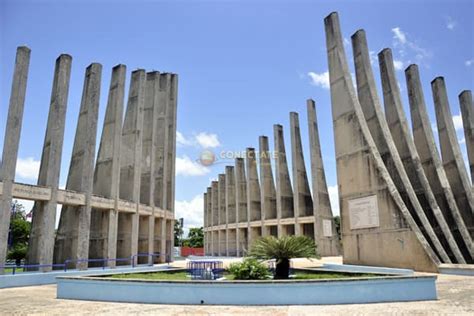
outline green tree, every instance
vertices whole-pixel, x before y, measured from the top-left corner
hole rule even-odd
[[[181,246],[181,244],[180,242],[183,231],[180,225],[179,221],[175,221],[174,226],[174,246],[177,247]]]
[[[276,259],[275,279],[289,279],[290,263],[290,258],[318,258],[319,256],[316,251],[316,246],[314,242],[311,238],[304,236],[285,236],[280,238],[276,238],[272,236],[268,236],[256,240],[252,245],[250,251],[248,252],[248,256],[258,259],[268,260],[272,259]]]
[[[203,247],[204,243],[204,236],[203,227],[198,227],[200,228],[190,228],[188,235],[187,241],[187,245],[190,247],[195,248],[199,248]]]
[[[26,213],[23,205],[15,200],[12,204],[11,220],[10,225],[10,236],[12,243],[10,248],[8,251],[7,258],[11,260],[15,260],[18,266],[26,256],[28,244],[29,236],[31,228],[31,223],[26,220]]]

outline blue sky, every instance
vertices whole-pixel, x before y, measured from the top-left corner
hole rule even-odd
[[[323,18],[334,10],[339,12],[349,63],[352,69],[350,37],[357,29],[364,28],[367,33],[369,48],[375,56],[382,48],[393,47],[404,104],[408,108],[403,70],[410,63],[419,63],[432,123],[435,119],[429,83],[435,77],[441,75],[445,77],[455,124],[460,127],[458,93],[474,87],[474,24],[472,17],[473,1],[284,1],[50,1],[0,0],[0,135],[4,134],[16,46],[27,45],[32,51],[16,182],[35,183],[41,154],[49,104],[55,59],[61,53],[69,53],[73,59],[60,184],[65,185],[78,114],[85,67],[93,61],[103,64],[103,76],[98,138],[101,132],[112,66],[121,63],[128,66],[127,88],[131,71],[139,68],[179,73],[179,78],[176,201],[177,216],[184,216],[186,226],[196,226],[202,223],[202,192],[224,167],[222,163],[205,169],[196,162],[202,150],[207,148],[217,153],[223,150],[240,151],[248,147],[258,147],[258,135],[268,135],[273,149],[272,125],[276,123],[284,125],[287,151],[289,151],[289,111],[299,111],[306,162],[309,166],[309,155],[305,100],[310,97],[316,100],[324,164],[333,202],[338,202],[330,98],[327,82],[327,62]],[[377,82],[380,77],[376,59],[374,59],[374,71]],[[463,135],[460,129],[458,135],[464,152]],[[4,145],[0,137],[0,149]]]

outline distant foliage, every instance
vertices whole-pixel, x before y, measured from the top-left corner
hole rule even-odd
[[[235,280],[257,280],[268,279],[271,275],[267,266],[267,265],[253,258],[245,258],[241,263],[235,263],[231,264],[229,268],[229,272],[234,275]]]

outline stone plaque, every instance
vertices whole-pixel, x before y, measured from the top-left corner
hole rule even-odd
[[[323,219],[323,236],[326,237],[332,237],[332,221],[327,219]]]
[[[349,216],[350,222],[350,229],[358,229],[374,227],[379,227],[379,217],[377,199],[377,195],[372,195],[374,196],[370,196],[351,200],[348,201]]]

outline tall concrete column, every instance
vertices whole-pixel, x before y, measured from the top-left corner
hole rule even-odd
[[[117,246],[117,257],[128,257],[137,254],[138,248],[138,237],[139,221],[138,214],[140,198],[141,166],[144,108],[146,88],[146,74],[144,70],[137,70],[132,72],[127,108],[124,122],[122,130],[120,166],[120,199],[122,199],[136,203],[136,209],[135,213],[127,214],[119,214],[119,232]]]
[[[413,217],[420,227],[422,232],[440,257],[443,263],[451,263],[451,260],[440,241],[440,237],[443,238],[442,233],[438,236],[434,231],[424,211],[433,219],[433,215],[428,204],[423,208],[414,191],[409,178],[405,170],[391,135],[381,107],[377,92],[374,78],[372,70],[365,32],[359,29],[352,37],[353,52],[356,74],[357,90],[359,101],[370,131],[381,156],[383,157],[385,165],[399,192],[406,205]]]
[[[84,206],[63,206],[56,236],[56,240],[54,252],[54,262],[61,263],[68,259],[88,259],[89,251],[91,208],[90,202],[93,184],[95,151],[101,79],[102,65],[93,62],[86,70],[83,92],[72,155],[66,186],[66,190],[76,191],[85,193],[86,197],[86,202]],[[76,264],[77,269],[83,269],[87,268],[87,262],[81,262]]]
[[[0,198],[0,265],[4,264],[6,259],[9,228],[10,223],[12,196],[12,188],[15,176],[16,165],[18,156],[19,143],[21,131],[28,73],[31,50],[28,47],[22,46],[17,48],[16,58],[9,104],[8,114],[2,156],[2,164],[0,172],[0,179],[3,183],[3,192]],[[4,270],[0,268],[0,275]]]
[[[211,247],[212,255],[218,254],[219,252],[219,241],[217,237],[216,239],[216,231],[217,227],[219,224],[219,200],[218,191],[219,185],[218,181],[212,181],[211,186],[212,198],[211,203],[212,201],[212,224],[213,228],[212,233],[213,238],[212,239],[212,243]]]
[[[447,244],[443,245],[447,251],[452,261],[459,263],[465,263],[464,258],[448,225],[438,204],[429,182],[426,176],[412,137],[409,131],[408,123],[403,108],[401,100],[400,91],[396,77],[391,50],[385,49],[378,54],[380,71],[382,82],[386,120],[401,159],[418,198],[436,231],[440,234],[445,235],[440,240],[445,240]],[[441,196],[442,205],[446,207],[445,199]]]
[[[290,178],[286,155],[283,129],[282,125],[273,125],[274,135],[275,166],[276,194],[276,204],[278,224],[278,235],[279,237],[283,236],[283,226],[281,222],[282,218],[291,218],[295,217],[293,191]]]
[[[261,195],[259,182],[257,168],[257,163],[255,149],[253,148],[246,148],[246,159],[247,181],[247,205],[249,225],[248,242],[250,248],[255,237],[251,233],[251,222],[261,220],[261,201],[260,197]]]
[[[152,215],[147,217],[148,221],[139,226],[140,234],[138,234],[143,237],[139,240],[139,253],[154,253],[153,238],[154,238],[155,196],[155,182],[154,178],[156,166],[156,156],[158,152],[159,145],[158,136],[158,119],[160,116],[160,73],[156,71],[146,73],[146,80],[145,97],[143,121],[142,151],[141,164],[140,199],[140,203],[151,206],[153,210]],[[152,264],[152,257],[148,256],[148,263]]]
[[[213,188],[209,187],[208,186],[207,191],[206,210],[207,208],[206,215],[206,225],[208,230],[207,237],[207,248],[206,255],[210,255],[212,246],[212,235],[210,230],[212,227],[212,189]]]
[[[247,185],[246,176],[245,163],[243,158],[235,158],[235,181],[236,191],[235,195],[236,203],[236,215],[237,223],[246,223],[246,229],[248,229],[248,225],[249,219],[248,220],[247,201]],[[241,230],[242,229],[238,228],[236,237],[237,241],[237,254],[242,255],[244,251],[248,249],[248,245],[246,243],[245,245],[241,243]]]
[[[259,161],[261,184],[261,198],[262,220],[262,234],[266,236],[266,230],[263,225],[266,219],[277,219],[276,200],[276,192],[273,177],[271,163],[271,154],[269,148],[268,137],[264,136],[259,136]]]
[[[166,178],[165,197],[165,209],[172,211],[174,214],[175,192],[175,167],[176,139],[177,107],[178,85],[178,74],[171,74],[168,106],[167,113],[167,138],[165,146],[166,150],[165,166],[164,173]]]
[[[471,184],[474,183],[474,107],[471,90],[464,90],[459,96],[459,100],[461,111],[465,138],[465,142],[467,147],[467,154],[468,156],[471,175]]]
[[[417,65],[410,65],[405,71],[411,116],[414,142],[421,160],[425,174],[436,197],[438,205],[442,205],[443,214],[451,229],[456,239],[461,250],[467,249],[472,259],[473,257],[473,245],[471,236],[462,218],[461,213],[456,203],[454,195],[443,167],[437,147],[436,147],[432,129],[426,107]],[[462,243],[466,244],[463,247]]]
[[[294,112],[290,112],[290,119],[291,144],[292,154],[292,167],[294,195],[295,225],[295,235],[301,235],[301,228],[298,219],[300,217],[309,216],[313,216],[313,201],[311,195],[305,164],[300,132],[298,113]]]
[[[64,134],[70,76],[71,71],[72,57],[63,53],[57,59],[54,73],[53,86],[51,96],[50,107],[38,179],[38,185],[50,187],[51,191],[51,200],[42,202],[35,202],[28,248],[27,261],[30,264],[40,264],[49,265],[53,263],[53,258],[55,234],[55,227],[57,203],[57,192],[59,184],[59,180]]]
[[[442,161],[448,180],[455,196],[456,201],[468,230],[470,231],[471,237],[474,236],[474,198],[472,192],[472,186],[467,173],[463,159],[452,119],[452,115],[450,110],[444,78],[438,77],[431,82],[433,96],[435,107]]]
[[[155,180],[154,189],[154,206],[162,209],[166,209],[166,205],[164,203],[166,193],[165,189],[166,185],[165,168],[166,149],[165,144],[167,143],[168,135],[167,120],[169,105],[168,107],[171,76],[170,74],[161,74],[159,82],[159,90],[157,94],[158,99],[157,102],[158,107],[157,112],[155,128],[156,139],[155,140],[155,159],[154,182]]]
[[[208,202],[207,204],[208,197],[207,192],[204,192],[203,195],[203,219],[204,217],[203,226],[204,232],[203,236],[204,240],[204,253],[207,254],[208,250],[208,241],[206,229],[207,229],[207,211],[208,213],[207,206]]]
[[[344,252],[344,263],[376,265],[411,268],[424,271],[437,271],[439,260],[420,230],[404,203],[384,163],[371,134],[355,92],[345,54],[337,13],[332,13],[324,19],[328,59],[336,159],[341,211],[342,233]],[[359,205],[366,205],[373,216],[362,218],[363,229],[356,220],[351,222],[350,215],[357,211]]]
[[[226,174],[218,174],[218,209],[219,209],[218,213],[219,235],[219,255],[224,257],[225,253],[226,236],[224,230],[221,229],[226,227]]]
[[[91,216],[91,226],[89,256],[91,258],[116,258],[117,231],[118,217],[119,181],[120,167],[120,149],[125,87],[126,65],[117,65],[112,70],[112,74],[106,111],[103,126],[101,139],[94,173],[93,190],[94,194],[115,200],[115,205],[114,209],[104,211],[102,210],[92,209]],[[113,268],[117,262],[109,260],[108,265]]]
[[[314,230],[316,243],[318,247],[318,251],[321,256],[336,256],[340,254],[340,244],[332,212],[323,163],[320,142],[315,103],[313,100],[309,99],[307,103],[308,129],[310,145],[311,174],[313,194],[313,212],[315,217]]]
[[[234,257],[233,251],[234,253],[236,248],[236,243],[235,245],[236,240],[230,238],[228,224],[236,224],[236,204],[235,195],[236,191],[235,186],[235,174],[233,166],[225,166],[225,190],[226,212],[226,244],[227,256],[229,256],[230,249]]]

